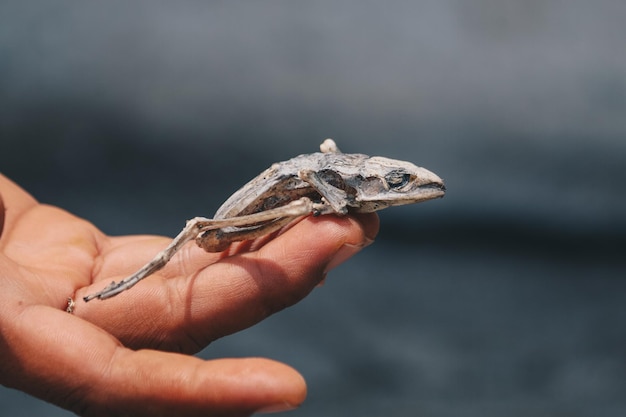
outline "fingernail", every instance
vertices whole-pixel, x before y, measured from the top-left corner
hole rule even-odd
[[[318,288],[324,286],[324,285],[326,281],[327,274],[325,273],[324,272],[323,277],[320,282],[319,281],[317,285],[315,286]]]
[[[274,413],[288,411],[289,411],[294,409],[298,407],[287,402],[282,402],[284,403],[279,403],[266,406],[256,410],[256,413],[265,414],[270,413]]]
[[[373,239],[368,239],[365,240],[363,244],[356,245],[352,244],[344,244],[338,251],[333,258],[327,265],[323,273],[326,274],[331,270],[335,268],[360,251],[367,246],[373,243]]]

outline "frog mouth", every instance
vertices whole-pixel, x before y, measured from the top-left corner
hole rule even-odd
[[[445,185],[441,182],[433,182],[421,185],[405,196],[407,203],[415,203],[425,201],[432,199],[441,198],[445,195],[446,189]]]
[[[430,200],[444,197],[446,188],[443,182],[431,182],[416,187],[411,190],[404,193],[392,194],[387,194],[383,200],[378,200],[379,205],[387,207],[397,205],[404,205],[424,202]]]
[[[422,184],[419,188],[420,190],[435,191],[439,191],[445,194],[446,188],[445,184],[441,183],[437,183],[433,182],[434,183],[430,183],[423,185]]]

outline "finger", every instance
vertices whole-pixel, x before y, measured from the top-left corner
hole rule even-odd
[[[328,271],[359,251],[372,240],[378,229],[378,217],[374,214],[355,217],[322,216],[318,218],[308,217],[265,245],[257,251],[224,258],[188,278],[166,280],[159,276],[148,277],[131,289],[107,300],[78,304],[75,313],[112,333],[126,345],[136,348],[149,346],[178,351],[195,352],[215,339],[253,325],[269,315],[295,303],[308,294],[324,277]]]
[[[2,195],[0,192],[0,239],[2,236],[3,228],[4,228],[5,208],[2,197]]]
[[[195,357],[149,350],[133,351],[122,347],[114,338],[92,325],[78,318],[48,307],[37,306],[27,308],[13,320],[1,346],[3,360],[0,379],[3,384],[22,390],[82,415],[90,416],[171,416],[249,415],[258,410],[282,410],[295,407],[305,399],[306,384],[297,372],[283,364],[263,359],[248,359],[203,361]]]
[[[330,270],[357,253],[373,239],[375,232],[364,225],[377,224],[377,216],[366,216],[361,222],[352,217],[325,216],[318,218],[308,217],[285,233],[264,246],[258,251],[227,258],[205,270],[181,289],[185,295],[184,302],[177,308],[180,319],[175,322],[183,332],[174,335],[179,341],[179,346],[193,351],[202,348],[213,340],[251,326],[272,314],[296,303],[310,293],[324,278]],[[193,344],[188,346],[184,342]]]
[[[6,230],[20,214],[37,204],[37,201],[29,194],[2,174],[0,174],[0,205],[3,205],[0,208],[0,236],[3,231],[6,232]]]
[[[338,218],[333,216],[326,218],[307,218],[284,234],[268,243],[258,251],[227,258],[212,266],[210,274],[201,273],[185,289],[189,295],[183,326],[187,335],[201,347],[212,340],[248,327],[274,313],[294,304],[311,292],[332,268],[360,251],[369,241],[361,223],[350,217]]]
[[[281,363],[262,358],[228,359],[204,361],[191,356],[147,350],[134,352],[126,350],[124,355],[120,355],[109,383],[129,387],[122,392],[116,392],[116,414],[123,410],[130,415],[168,416],[175,415],[248,415],[262,411],[283,411],[295,408],[303,402],[306,396],[306,385],[303,378],[293,369]],[[128,382],[134,379],[135,383],[130,388]],[[106,401],[110,402],[110,394]]]

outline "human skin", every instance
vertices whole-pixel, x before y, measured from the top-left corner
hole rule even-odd
[[[206,361],[190,355],[207,346],[211,341],[246,328],[299,301],[321,282],[329,271],[372,242],[378,230],[378,217],[374,214],[339,217],[330,215],[304,218],[287,229],[256,241],[234,244],[225,253],[209,254],[191,243],[184,247],[165,268],[114,298],[86,303],[81,298],[130,275],[169,243],[169,238],[157,236],[107,236],[90,223],[56,207],[42,204],[0,173],[0,366],[0,384],[18,389],[84,416],[247,416],[259,411],[280,411],[297,407],[306,397],[306,384],[301,374],[285,364],[262,358],[218,359]],[[68,296],[77,301],[72,315],[66,312]]]

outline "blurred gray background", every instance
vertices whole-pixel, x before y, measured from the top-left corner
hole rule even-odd
[[[309,398],[292,416],[614,416],[626,414],[626,186],[626,3],[622,1],[431,0],[427,1],[157,1],[57,2],[6,0],[0,2],[0,170],[44,202],[64,207],[112,234],[147,233],[175,235],[190,216],[211,215],[230,194],[272,162],[315,151],[323,139],[332,136],[343,150],[406,159],[435,171],[445,179],[449,190],[445,199],[381,212],[381,232],[375,244],[331,274],[325,286],[314,291],[306,300],[241,333],[213,343],[201,357],[264,356],[283,361],[302,371],[309,384]],[[69,416],[67,412],[16,391],[0,388],[0,416]]]

